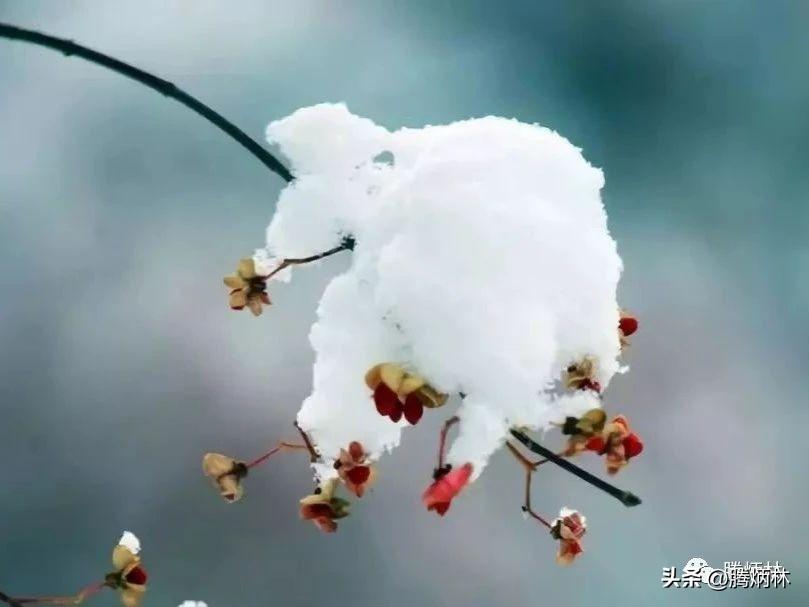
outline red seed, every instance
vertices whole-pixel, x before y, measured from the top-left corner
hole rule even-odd
[[[313,504],[307,504],[302,506],[300,510],[301,519],[310,520],[322,517],[331,517],[333,514],[333,510],[328,503],[315,503]]]
[[[417,395],[415,393],[408,395],[403,408],[404,418],[412,425],[416,425],[423,415],[424,407],[421,401]]]
[[[394,405],[394,409],[390,412],[388,416],[393,422],[397,422],[401,419],[403,412],[403,408],[401,403],[397,399]]]
[[[633,334],[637,331],[639,323],[637,319],[631,316],[622,317],[619,321],[619,328],[624,335],[625,336],[629,336]]]
[[[135,566],[126,576],[126,582],[133,584],[142,585],[146,583],[148,579],[148,576],[145,570],[139,566]]]
[[[624,451],[626,459],[629,459],[638,455],[643,451],[644,446],[640,438],[635,433],[631,433],[623,439],[623,443]]]
[[[384,383],[380,383],[373,393],[373,397],[378,411],[380,415],[386,416],[390,415],[399,405],[398,396],[389,388]]]
[[[366,466],[356,466],[348,471],[346,475],[351,482],[356,485],[362,485],[367,482],[370,476],[370,467]]]
[[[605,444],[604,439],[600,436],[594,436],[589,438],[585,444],[585,448],[591,451],[600,452],[604,450]]]

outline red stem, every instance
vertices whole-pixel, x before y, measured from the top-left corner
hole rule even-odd
[[[250,469],[260,465],[277,453],[284,450],[308,449],[307,445],[303,445],[284,442],[279,442],[279,444],[254,460],[246,464],[246,468]]]
[[[547,520],[533,510],[531,506],[531,486],[532,478],[537,466],[545,462],[541,461],[536,463],[532,462],[526,457],[513,445],[506,440],[506,445],[509,450],[524,468],[526,473],[523,511],[549,529],[553,526]]]
[[[107,586],[107,583],[102,581],[87,586],[74,596],[66,596],[62,597],[54,596],[11,598],[0,591],[0,601],[6,602],[13,607],[17,607],[23,605],[39,604],[62,605],[74,605],[82,603],[85,599],[99,592]]]

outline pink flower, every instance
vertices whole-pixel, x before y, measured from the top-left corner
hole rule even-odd
[[[580,540],[586,532],[586,518],[576,511],[563,506],[560,512],[560,516],[553,521],[551,528],[551,535],[560,542],[556,558],[557,562],[562,565],[570,565],[583,551]]]
[[[644,450],[644,444],[638,435],[632,431],[626,418],[622,415],[618,415],[610,423],[605,426],[601,435],[592,437],[587,441],[586,448],[606,456],[606,462],[607,472],[612,476],[628,463],[630,459],[639,455]]]
[[[375,478],[375,468],[366,462],[366,455],[362,446],[358,441],[352,441],[349,446],[348,450],[342,449],[341,450],[339,459],[335,462],[335,467],[346,488],[358,497],[362,497],[365,491],[373,482]]]
[[[332,533],[336,531],[338,526],[336,520],[349,516],[348,509],[349,504],[346,500],[333,496],[336,488],[336,479],[328,480],[312,494],[300,500],[300,515],[301,519],[310,521],[324,533]]]
[[[434,483],[429,486],[422,496],[422,501],[429,511],[434,511],[442,517],[447,512],[453,499],[465,488],[468,483],[473,471],[473,467],[471,463],[467,463],[459,468],[450,470],[439,474]]]

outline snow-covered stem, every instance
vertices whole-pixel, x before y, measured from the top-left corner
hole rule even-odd
[[[308,450],[308,446],[305,444],[295,444],[281,441],[276,446],[252,461],[246,464],[247,469],[251,469],[262,464],[278,452],[285,450]]]
[[[527,448],[536,454],[540,455],[586,482],[616,498],[624,505],[628,507],[632,507],[641,504],[641,498],[628,491],[620,489],[609,483],[595,476],[556,454],[552,451],[540,445],[523,433],[512,429],[511,434]]]
[[[354,239],[350,237],[346,237],[339,246],[333,248],[321,253],[301,258],[291,258],[283,259],[279,265],[268,274],[261,277],[266,280],[272,277],[286,268],[293,265],[301,265],[320,260],[340,252],[348,250],[353,250],[355,243]]]
[[[240,144],[266,167],[289,183],[294,177],[284,165],[257,142],[223,116],[172,83],[137,68],[119,60],[68,40],[7,24],[0,23],[0,37],[26,42],[58,51],[67,56],[75,56],[118,73],[179,102],[214,125]]]

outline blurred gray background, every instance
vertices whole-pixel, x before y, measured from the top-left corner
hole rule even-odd
[[[250,457],[290,433],[290,421],[310,386],[311,352],[306,338],[320,291],[346,258],[297,272],[293,284],[272,287],[276,306],[260,320],[228,311],[222,279],[240,257],[261,244],[282,181],[210,125],[172,101],[96,66],[24,44],[0,41],[0,392],[0,589],[14,594],[69,593],[106,571],[112,545],[125,527],[140,535],[152,581],[146,605],[173,607],[185,599],[203,599],[212,607],[283,605],[489,606],[494,605],[805,605],[809,599],[805,477],[807,409],[803,375],[808,353],[809,221],[809,3],[721,1],[503,2],[165,1],[126,2],[0,1],[0,20],[74,39],[174,81],[261,139],[266,122],[318,101],[346,101],[352,110],[392,129],[493,114],[549,125],[573,141],[606,175],[605,202],[626,268],[619,298],[642,319],[630,356],[632,371],[609,387],[607,406],[627,413],[646,441],[647,452],[617,479],[646,500],[632,511],[560,471],[547,468],[537,480],[535,503],[549,513],[568,503],[588,515],[587,553],[571,569],[553,563],[555,544],[519,513],[522,474],[504,452],[443,520],[425,512],[418,501],[432,467],[440,415],[429,415],[382,466],[380,482],[333,537],[297,520],[297,500],[312,488],[306,463],[292,454],[250,476],[247,500],[233,507],[220,502],[199,472],[200,457],[208,449]],[[789,590],[662,590],[661,567],[682,565],[696,555],[719,567],[724,560],[781,560],[793,574]],[[117,604],[113,594],[93,599],[98,607]]]

